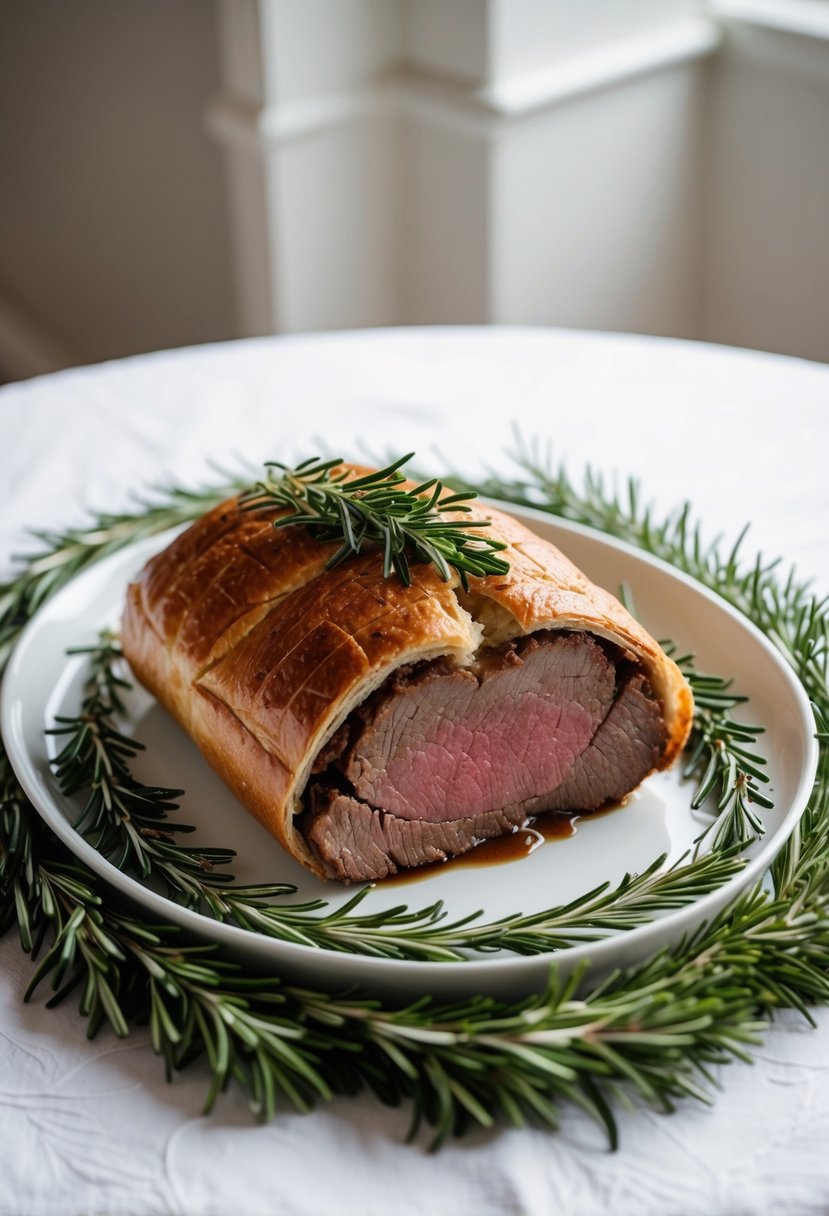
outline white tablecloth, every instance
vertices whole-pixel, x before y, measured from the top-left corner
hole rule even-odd
[[[732,537],[747,519],[754,523],[746,550],[785,555],[829,590],[829,368],[773,356],[663,340],[546,331],[481,329],[401,331],[255,341],[159,354],[50,376],[0,390],[0,564],[23,544],[25,527],[79,521],[84,507],[124,505],[133,491],[168,475],[188,483],[210,476],[205,464],[312,454],[320,438],[346,456],[417,448],[421,464],[480,472],[483,463],[508,471],[512,421],[548,441],[575,475],[588,460],[609,475],[635,473],[663,510],[688,497],[711,531]],[[780,1018],[749,1066],[732,1064],[711,1109],[688,1101],[671,1117],[641,1109],[620,1115],[622,1148],[610,1154],[602,1132],[577,1111],[566,1110],[560,1133],[501,1129],[448,1144],[437,1156],[404,1142],[409,1112],[384,1109],[371,1098],[336,1101],[307,1117],[282,1112],[268,1127],[252,1125],[241,1097],[228,1095],[209,1119],[200,1115],[206,1076],[197,1067],[168,1087],[142,1030],[123,1043],[106,1032],[90,1044],[71,1001],[49,1012],[42,995],[26,1007],[21,1001],[32,969],[11,933],[0,944],[0,1215],[5,1216],[200,1213],[399,1216],[599,1214],[829,1212],[829,1012],[819,1012],[815,1031],[794,1015]]]

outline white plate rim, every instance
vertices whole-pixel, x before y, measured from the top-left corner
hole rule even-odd
[[[711,601],[754,639],[789,686],[798,706],[806,756],[795,795],[782,821],[744,868],[720,887],[656,920],[591,942],[533,955],[473,956],[462,962],[384,958],[333,951],[274,938],[224,922],[183,906],[150,889],[109,862],[70,825],[46,790],[23,737],[18,685],[43,617],[76,580],[43,605],[24,629],[14,649],[0,687],[0,732],[19,782],[40,816],[76,857],[124,897],[140,904],[146,912],[236,952],[248,953],[255,939],[268,945],[267,953],[290,969],[324,960],[329,987],[353,983],[355,966],[365,977],[360,983],[379,990],[395,988],[399,979],[412,990],[429,991],[427,980],[439,980],[439,987],[470,992],[518,984],[540,986],[554,963],[563,974],[583,962],[598,971],[609,969],[622,946],[634,946],[637,956],[644,958],[717,914],[753,881],[760,879],[801,818],[813,787],[819,757],[812,709],[804,688],[782,655],[747,617],[691,576],[637,546],[590,527],[567,520],[538,509],[492,500],[494,504],[514,515],[602,543],[638,559]],[[145,551],[145,561],[173,532],[149,537],[112,554],[78,576],[78,580],[129,552]]]

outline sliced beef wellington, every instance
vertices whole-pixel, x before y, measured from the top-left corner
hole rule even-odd
[[[122,647],[136,675],[191,734],[212,766],[294,857],[323,879],[368,880],[465,852],[481,840],[502,834],[549,810],[591,810],[625,796],[652,771],[669,765],[685,742],[693,714],[691,692],[677,667],[613,596],[590,583],[557,549],[502,512],[481,506],[477,514],[491,519],[492,533],[508,543],[509,574],[471,580],[468,591],[441,579],[432,565],[413,565],[411,587],[382,575],[382,556],[369,552],[329,570],[324,569],[337,544],[319,544],[303,527],[273,529],[276,511],[245,512],[231,499],[201,519],[152,560],[128,593],[122,629]]]
[[[467,851],[479,841],[519,828],[528,818],[550,810],[593,810],[633,790],[657,765],[667,738],[661,707],[643,674],[627,661],[615,661],[591,635],[547,631],[501,648],[473,668],[455,669],[440,660],[397,673],[361,707],[355,710],[326,755],[326,767],[309,782],[301,831],[328,868],[344,881],[381,878],[398,870],[441,860]]]

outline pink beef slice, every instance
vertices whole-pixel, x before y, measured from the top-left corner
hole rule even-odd
[[[667,741],[667,733],[660,704],[654,695],[646,678],[634,669],[624,672],[614,703],[588,748],[577,758],[565,780],[547,796],[536,810],[556,810],[589,811],[619,800],[636,787],[656,765]]]
[[[614,665],[597,642],[587,634],[546,634],[533,636],[492,656],[474,671],[433,664],[392,681],[373,702],[361,728],[353,737],[342,769],[356,796],[369,805],[404,819],[432,822],[461,819],[534,799],[560,786],[591,741],[613,702],[616,679]]]
[[[332,876],[346,882],[381,879],[398,871],[465,853],[481,840],[514,831],[531,817],[549,810],[590,810],[616,800],[637,786],[657,762],[667,739],[660,705],[638,668],[586,634],[542,633],[503,648],[470,672],[441,661],[399,671],[335,734],[315,766],[300,827]]]

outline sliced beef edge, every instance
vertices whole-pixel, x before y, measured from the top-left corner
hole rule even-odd
[[[481,809],[474,814],[434,822],[415,818],[403,818],[358,796],[348,777],[355,743],[394,698],[400,698],[421,681],[456,677],[459,671],[445,660],[417,664],[393,673],[383,686],[352,714],[320,753],[305,795],[305,809],[296,824],[331,876],[346,882],[379,880],[402,870],[440,861],[465,853],[483,840],[517,831],[532,818],[548,811],[588,812],[619,800],[637,786],[656,765],[667,741],[661,706],[640,668],[615,647],[590,635],[559,632],[519,640],[491,653],[474,674],[480,685],[492,673],[521,662],[526,649],[561,642],[563,638],[590,639],[589,645],[600,645],[615,669],[615,688],[611,699],[588,744],[576,758],[562,781],[545,793],[504,806]]]

